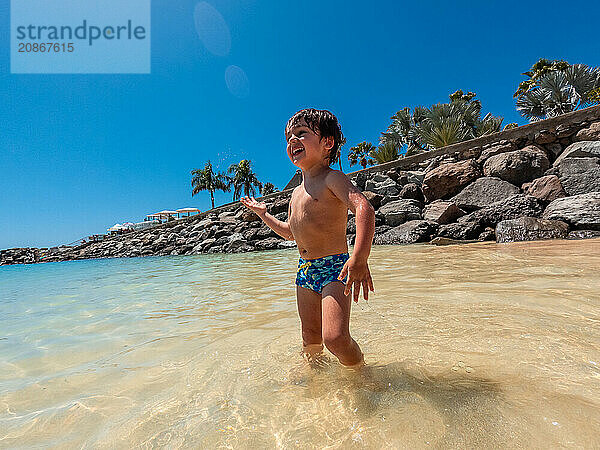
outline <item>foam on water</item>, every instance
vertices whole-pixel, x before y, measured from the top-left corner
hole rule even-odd
[[[297,256],[293,250],[231,255],[209,255],[102,260],[0,267],[0,447],[130,447],[209,448],[223,446],[238,448],[289,447],[311,448],[454,447],[595,447],[600,445],[600,281],[600,240],[434,247],[430,246],[374,247],[371,260],[376,292],[369,304],[354,306],[351,324],[353,334],[365,353],[368,366],[360,373],[349,372],[328,355],[311,369],[300,357],[300,333],[295,304],[293,282]]]

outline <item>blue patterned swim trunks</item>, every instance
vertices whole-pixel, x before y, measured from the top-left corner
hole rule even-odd
[[[350,258],[347,252],[342,254],[332,255],[310,260],[299,258],[298,269],[296,280],[296,285],[321,293],[324,287],[331,282],[338,281],[338,277],[345,263]],[[347,276],[342,282],[346,281]]]

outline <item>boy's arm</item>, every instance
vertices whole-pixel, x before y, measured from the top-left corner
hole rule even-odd
[[[280,236],[287,240],[294,240],[293,234],[292,234],[288,223],[277,219],[266,211],[266,203],[256,201],[254,197],[251,198],[247,197],[242,197],[240,200],[245,206],[256,213],[267,226]]]
[[[338,278],[342,279],[348,274],[345,295],[349,293],[352,286],[354,286],[354,301],[358,301],[361,285],[365,300],[368,300],[368,292],[374,290],[373,283],[367,263],[375,230],[375,216],[373,207],[359,189],[351,183],[347,176],[340,171],[334,170],[329,173],[326,178],[326,184],[336,197],[341,201],[355,214],[356,230],[354,249],[351,257],[344,266]]]

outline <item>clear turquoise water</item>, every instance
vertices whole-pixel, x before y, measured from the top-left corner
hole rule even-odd
[[[108,448],[137,446],[178,448],[219,447],[251,448],[264,447],[339,448],[506,446],[597,446],[600,420],[600,240],[573,242],[547,242],[503,245],[479,244],[456,247],[407,246],[373,248],[371,263],[377,293],[369,305],[362,303],[353,309],[352,332],[365,351],[368,367],[360,373],[349,372],[328,356],[318,369],[307,367],[299,356],[300,338],[293,283],[297,253],[293,250],[233,255],[205,255],[82,261],[23,266],[0,267],[0,447]]]

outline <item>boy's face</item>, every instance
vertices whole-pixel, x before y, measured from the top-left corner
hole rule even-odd
[[[287,153],[292,163],[301,169],[307,169],[312,167],[317,164],[329,165],[328,160],[329,151],[333,145],[333,136],[326,139],[321,139],[320,135],[311,129],[304,121],[300,122],[286,129],[285,135],[287,143]]]

